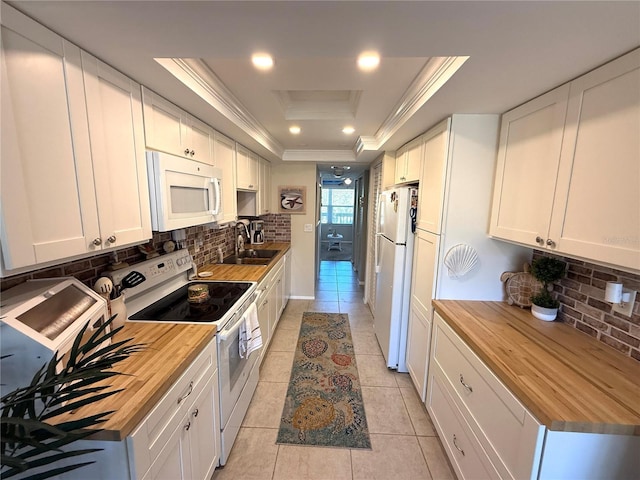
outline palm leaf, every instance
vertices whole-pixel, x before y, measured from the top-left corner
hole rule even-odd
[[[61,363],[65,360],[57,353],[35,373],[29,385],[17,389],[0,398],[1,407],[0,440],[1,466],[0,471],[2,478],[8,478],[34,468],[41,468],[48,465],[54,468],[27,477],[32,480],[48,478],[88,465],[95,462],[81,462],[62,467],[54,465],[58,461],[95,452],[101,449],[80,449],[64,451],[60,449],[101,430],[95,428],[106,420],[113,411],[103,412],[62,422],[55,423],[55,417],[116,394],[122,390],[108,390],[110,385],[95,385],[121,373],[111,370],[115,364],[142,350],[146,345],[131,345],[132,339],[113,342],[101,347],[106,340],[111,340],[122,327],[109,331],[113,317],[99,327],[84,343],[81,338],[88,328],[88,323],[81,329],[68,353],[66,364]]]

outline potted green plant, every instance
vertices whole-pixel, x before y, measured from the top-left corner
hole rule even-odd
[[[532,307],[531,312],[536,318],[547,321],[553,321],[557,316],[557,312],[560,305],[559,301],[553,298],[551,294],[554,282],[560,279],[565,275],[567,263],[552,257],[543,256],[536,259],[532,262],[531,269],[531,274],[542,284],[543,288],[531,297]]]
[[[123,327],[110,330],[113,321],[114,316],[95,331],[88,340],[82,341],[89,323],[79,332],[67,356],[63,357],[57,354],[36,373],[30,383],[3,396],[0,400],[1,421],[0,460],[0,477],[7,478],[19,475],[23,479],[40,480],[65,473],[95,462],[91,461],[74,461],[77,457],[90,454],[102,449],[74,447],[73,443],[100,431],[100,424],[105,422],[112,411],[107,411],[86,417],[75,416],[65,421],[56,417],[112,395],[120,391],[111,389],[103,381],[121,374],[112,370],[113,366],[144,348],[144,344],[131,344],[132,338],[111,340]],[[36,471],[26,477],[26,471]],[[59,463],[69,459],[70,463]]]

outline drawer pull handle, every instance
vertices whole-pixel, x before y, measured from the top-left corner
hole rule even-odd
[[[464,375],[460,374],[460,382],[466,390],[470,393],[474,392],[473,391],[472,387],[466,383],[464,381],[463,376]]]
[[[193,417],[197,417],[199,413],[199,409],[197,407],[193,412],[193,414],[192,412]]]
[[[453,443],[456,449],[464,456],[465,456],[465,454],[464,450],[457,445],[457,438],[455,434],[453,436]]]
[[[177,402],[179,405],[183,401],[192,393],[193,389],[193,380],[189,385],[189,389],[186,394],[181,397],[178,398]]]
[[[187,432],[189,430],[191,426],[191,422],[189,421],[184,427]]]

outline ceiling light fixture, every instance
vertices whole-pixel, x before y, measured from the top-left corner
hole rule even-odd
[[[345,126],[342,130],[343,133],[349,135],[354,133],[355,132],[355,128],[351,126]]]
[[[269,55],[265,53],[257,53],[252,56],[252,62],[257,69],[264,70],[268,70],[272,68],[274,64],[273,58]]]
[[[357,63],[359,68],[364,71],[371,71],[377,68],[380,62],[380,56],[375,52],[363,52],[358,58]]]
[[[352,179],[350,178],[345,178],[344,183],[346,185],[350,185],[352,183]]]
[[[299,134],[301,132],[301,128],[298,126],[293,126],[289,127],[290,134],[291,133],[295,135]]]

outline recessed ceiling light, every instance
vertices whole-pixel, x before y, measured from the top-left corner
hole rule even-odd
[[[346,185],[350,185],[352,182],[351,178],[345,178],[344,182]]]
[[[299,134],[301,132],[301,128],[298,126],[293,126],[289,127],[290,134],[291,133],[295,135]]]
[[[374,52],[363,52],[358,58],[358,66],[361,70],[365,71],[369,71],[373,70],[378,67],[380,60],[378,53]]]
[[[345,126],[342,130],[343,133],[349,135],[354,133],[355,132],[355,128],[351,126]]]
[[[269,55],[265,53],[257,53],[252,56],[252,61],[255,67],[261,70],[267,70],[273,67],[274,63],[273,58]]]

